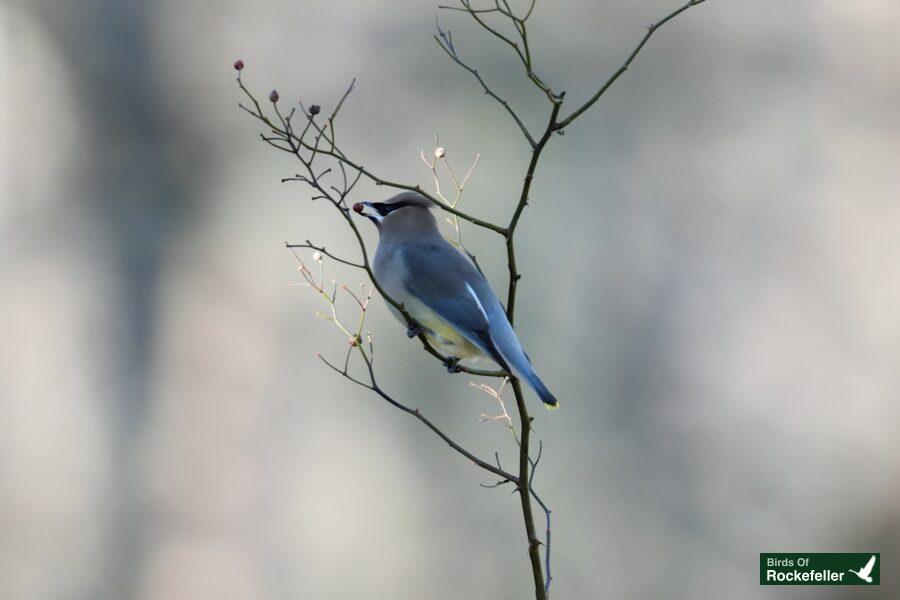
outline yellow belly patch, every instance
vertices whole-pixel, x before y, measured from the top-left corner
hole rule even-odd
[[[442,320],[436,319],[437,322],[421,323],[425,329],[425,337],[438,349],[443,353],[449,356],[463,359],[475,357],[483,357],[484,355],[482,351]]]
[[[413,298],[406,298],[406,304],[407,310],[412,318],[425,329],[424,334],[426,338],[435,348],[447,356],[463,359],[487,356],[480,349],[469,341],[423,303]],[[403,317],[396,312],[397,318],[403,322]]]

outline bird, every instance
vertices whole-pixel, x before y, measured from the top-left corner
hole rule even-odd
[[[372,265],[375,280],[388,296],[401,305],[415,323],[410,324],[401,312],[389,302],[389,307],[396,318],[409,326],[407,336],[412,337],[422,334],[435,347],[451,358],[446,363],[449,371],[454,372],[460,359],[487,357],[497,363],[501,368],[525,381],[548,408],[558,408],[558,402],[537,374],[521,345],[506,313],[479,268],[442,235],[432,211],[434,203],[420,193],[405,191],[382,202],[358,202],[353,205],[353,210],[373,222],[379,232],[379,240]]]
[[[871,578],[871,573],[874,567],[876,560],[876,556],[872,555],[866,565],[858,571],[851,569],[847,571],[853,573],[861,579],[870,584],[873,580],[872,576]]]

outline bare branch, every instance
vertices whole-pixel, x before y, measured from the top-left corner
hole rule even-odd
[[[417,185],[405,184],[384,179],[349,158],[337,147],[327,149],[319,147],[319,142],[323,137],[330,145],[334,139],[327,134],[327,125],[323,127],[315,123],[315,115],[303,107],[307,120],[307,127],[299,137],[285,119],[283,126],[276,125],[265,115],[256,99],[244,85],[239,75],[237,79],[239,87],[254,104],[255,111],[239,103],[240,108],[267,126],[271,132],[286,142],[291,141],[289,147],[273,146],[280,150],[297,155],[302,160],[308,160],[298,155],[302,149],[311,152],[308,162],[312,162],[317,155],[324,155],[335,159],[380,186],[420,193],[443,210],[484,228],[505,235],[505,228],[444,205],[437,199]],[[318,134],[313,142],[306,141],[305,135],[310,127]],[[341,102],[352,89],[351,85]]]
[[[413,416],[423,423],[453,449],[467,458],[481,468],[490,472],[515,485],[519,485],[519,479],[514,475],[478,458],[455,442],[431,421],[424,416],[419,409],[413,409],[397,401],[382,390],[378,386],[373,384],[375,392],[388,402],[397,408]]]
[[[538,455],[532,460],[529,452],[526,448],[526,453],[531,470],[528,479],[528,491],[545,513],[546,525],[544,547],[545,545],[544,566],[547,577],[544,586],[544,590],[548,593],[552,577],[550,568],[551,532],[550,510],[534,489],[534,480],[537,467],[542,457],[543,443],[539,440]],[[506,379],[498,390],[488,385],[471,383],[470,385],[479,389],[497,401],[501,410],[501,414],[494,416],[482,414],[482,422],[489,421],[501,421],[505,423],[521,453],[524,443],[517,433],[505,404],[503,393],[510,379]],[[497,487],[500,483],[493,485],[483,485],[483,487]],[[499,455],[494,453],[499,467]]]
[[[459,219],[500,234],[505,240],[509,277],[506,309],[510,324],[514,321],[518,282],[521,276],[516,263],[514,236],[528,202],[532,184],[540,158],[553,134],[560,133],[594,104],[630,66],[655,31],[681,13],[706,0],[691,0],[651,26],[625,61],[584,104],[563,119],[559,119],[565,93],[555,93],[535,72],[526,23],[534,11],[536,0],[532,0],[522,17],[513,11],[508,0],[494,0],[494,7],[474,8],[471,0],[460,0],[461,7],[439,7],[444,9],[468,13],[480,27],[512,49],[532,83],[546,95],[552,106],[543,133],[537,138],[504,98],[489,87],[479,72],[460,58],[449,30],[443,31],[438,24],[435,40],[448,56],[477,80],[485,93],[502,106],[518,126],[532,151],[517,202],[508,225],[503,226],[480,219],[458,209],[459,198],[477,162],[477,157],[463,179],[457,178],[443,154],[429,161],[422,155],[435,180],[435,194],[431,195],[418,186],[386,180],[349,158],[336,142],[335,119],[354,88],[355,79],[348,87],[327,119],[316,121],[321,107],[298,104],[306,121],[299,133],[294,127],[296,108],[284,116],[279,108],[277,91],[269,96],[277,120],[269,117],[241,80],[242,60],[236,63],[238,85],[252,104],[238,106],[263,124],[267,130],[260,136],[263,142],[279,150],[293,154],[304,167],[304,171],[283,181],[301,181],[314,189],[313,199],[326,200],[334,206],[354,234],[361,254],[361,261],[348,260],[334,255],[306,240],[306,244],[286,244],[292,250],[304,248],[315,250],[320,269],[318,277],[301,263],[301,273],[305,282],[325,299],[331,311],[319,315],[335,324],[347,337],[348,349],[341,368],[319,356],[327,366],[352,382],[373,391],[395,407],[415,417],[455,450],[483,469],[499,477],[497,482],[482,487],[498,487],[511,482],[519,494],[537,600],[547,600],[552,577],[550,567],[551,511],[534,489],[534,480],[544,445],[539,442],[537,455],[533,460],[529,452],[533,420],[528,413],[520,380],[504,372],[464,368],[459,370],[476,375],[507,377],[515,396],[519,422],[519,434],[502,396],[506,380],[498,390],[484,384],[478,386],[499,401],[502,414],[495,416],[482,415],[483,420],[502,421],[506,423],[518,447],[518,474],[505,471],[495,451],[496,465],[480,459],[458,445],[418,410],[396,400],[378,385],[373,368],[375,347],[370,332],[364,332],[365,315],[372,292],[364,287],[359,295],[342,286],[361,312],[358,323],[353,327],[342,321],[335,306],[338,290],[336,281],[326,290],[322,254],[346,266],[363,269],[386,301],[400,312],[411,326],[414,322],[403,306],[386,294],[374,277],[367,249],[359,229],[349,210],[348,197],[363,176],[377,185],[420,193],[451,216],[449,220],[456,230],[455,244],[477,262],[462,243]],[[544,510],[546,523],[545,550],[542,564],[534,520],[532,500]],[[456,196],[451,200],[441,191],[436,164],[441,159],[456,189]],[[443,362],[448,360],[420,333],[419,338],[425,350]],[[369,376],[359,377],[350,372],[360,367],[352,358],[355,354],[362,362]],[[336,167],[321,168],[321,161],[335,161]],[[513,27],[515,35],[504,34],[508,24]]]
[[[514,234],[522,214],[529,201],[529,194],[536,169],[543,150],[551,137],[554,130],[554,125],[561,106],[561,102],[553,104],[546,129],[534,150],[526,172],[518,203],[507,229],[506,242],[507,258],[509,277],[506,310],[510,323],[513,323],[516,303],[516,294],[518,283],[521,278],[517,265],[514,242]],[[564,92],[559,98],[564,98]]]
[[[449,33],[442,30],[436,18],[436,26],[438,34],[433,37],[439,46],[455,63],[474,76],[483,88],[484,92],[499,103],[513,119],[520,129],[532,147],[534,147],[536,143],[533,137],[521,119],[505,99],[502,98],[488,86],[478,71],[461,60],[458,55],[452,43]]]
[[[308,173],[291,179],[302,180],[320,193],[314,198],[322,198],[333,204],[355,236],[362,255],[362,264],[373,284],[385,300],[399,311],[409,323],[415,323],[403,306],[386,293],[374,277],[365,244],[357,225],[353,220],[346,206],[345,197],[358,179],[336,196],[319,179],[328,171],[317,174],[313,169],[313,162],[317,155],[330,156],[363,174],[371,176],[364,169],[345,159],[336,151],[321,150],[318,146],[319,140],[325,137],[325,130],[313,122],[315,115],[304,109],[308,122],[312,124],[312,130],[317,133],[316,140],[312,145],[305,141],[305,135],[310,129],[309,124],[299,136],[293,132],[290,124],[285,121],[285,129],[277,129],[264,114],[243,109],[258,120],[273,127],[273,132],[276,136],[280,135],[290,148],[289,152],[295,155]],[[458,370],[469,374],[493,377],[507,376],[505,371],[501,371],[459,366]],[[432,346],[422,333],[419,338],[426,352],[446,363],[449,359]],[[404,186],[405,189],[413,189],[430,198],[440,206],[444,206],[419,187]],[[254,106],[258,107],[259,103],[239,80],[240,89],[253,100]],[[310,150],[310,156],[304,156],[302,149]],[[445,210],[463,214],[444,205]],[[498,225],[488,224],[495,229],[502,229]]]
[[[438,137],[435,133],[434,142],[433,157],[430,161],[425,155],[424,150],[420,151],[420,157],[431,173],[435,189],[435,195],[445,204],[453,208],[457,207],[467,183],[474,171],[481,154],[476,155],[470,167],[461,182],[457,177],[450,165],[446,150],[438,145]],[[470,252],[463,243],[458,216],[453,215],[445,220],[455,229],[455,238],[444,237],[453,245],[464,252],[481,272],[480,267],[474,254]],[[443,166],[453,183],[455,193],[452,200],[445,196],[441,189],[441,180],[437,167],[439,161]]]
[[[326,250],[324,246],[317,246],[313,244],[308,240],[303,244],[292,244],[286,241],[284,246],[290,249],[297,248],[303,248],[312,249],[322,253],[336,261],[343,264],[357,268],[365,269],[365,265],[363,264],[352,262],[334,255]]]
[[[330,140],[332,151],[335,147],[336,141],[336,134],[334,128],[334,122],[345,101],[353,90],[357,79],[354,78],[332,112],[328,119],[329,126],[332,132],[331,140]]]
[[[429,419],[423,415],[418,408],[412,408],[400,402],[384,391],[375,380],[371,361],[365,353],[366,352],[359,350],[369,370],[370,381],[366,382],[354,377],[344,370],[337,367],[319,354],[319,358],[330,368],[343,377],[356,384],[373,391],[394,407],[416,418],[433,432],[449,446],[454,450],[468,459],[477,466],[500,477],[501,481],[497,485],[504,483],[511,483],[518,486],[519,482],[518,477],[505,471],[501,468],[479,458],[458,444]]]
[[[359,321],[356,327],[352,329],[347,326],[338,313],[336,306],[338,284],[333,280],[333,291],[329,293],[325,287],[325,268],[320,254],[313,259],[319,264],[318,276],[310,270],[300,257],[295,253],[299,265],[298,270],[305,284],[323,298],[330,310],[330,315],[317,313],[332,323],[348,338],[348,350],[344,360],[343,368],[338,367],[319,354],[318,356],[328,367],[350,381],[373,391],[394,406],[417,418],[456,451],[464,456],[480,467],[500,477],[504,480],[518,485],[518,478],[501,468],[481,459],[462,447],[422,414],[419,409],[412,409],[386,393],[377,383],[372,360],[362,345],[362,333],[369,301],[371,297],[371,290],[360,298],[345,285],[341,285],[340,289],[350,295],[356,303],[359,310]],[[355,349],[365,366],[368,377],[368,383],[350,373],[350,358]],[[371,352],[373,347],[371,337],[367,335]]]
[[[627,58],[623,65],[616,70],[590,99],[577,109],[573,113],[556,124],[555,130],[560,131],[569,125],[577,118],[599,100],[600,98],[623,73],[627,71],[633,61],[653,34],[661,27],[670,20],[693,6],[703,3],[706,0],[691,0],[654,24],[649,26],[646,33],[635,48]]]
[[[542,500],[533,487],[536,470],[542,456],[543,444],[539,439],[539,448],[537,457],[533,460],[529,459],[532,467],[529,482],[529,489],[532,496],[545,513],[546,526],[545,533],[545,561],[546,579],[545,588],[548,593],[553,578],[551,571],[551,538],[552,534],[551,523],[551,511],[548,507]]]
[[[439,9],[451,11],[455,11],[480,14],[488,13],[501,12],[499,8],[479,9],[474,9],[462,7],[457,7],[445,5],[439,5],[438,8]]]
[[[480,26],[512,49],[524,67],[527,75],[534,85],[545,94],[551,103],[557,103],[562,100],[534,71],[528,38],[526,22],[534,10],[535,2],[531,3],[524,17],[519,17],[515,15],[506,0],[495,0],[495,7],[488,9],[477,9],[472,6],[470,0],[460,0],[462,7],[439,6],[440,9],[457,11],[468,13]],[[488,23],[482,15],[488,15],[492,13],[497,13],[508,19],[516,30],[519,42],[512,40],[495,27]]]
[[[528,552],[532,567],[536,597],[542,600],[547,600],[547,588],[544,578],[539,549],[540,542],[536,534],[531,499],[530,473],[529,468],[531,461],[529,454],[529,449],[532,419],[528,413],[521,384],[517,378],[512,378],[511,382],[515,396],[520,419],[519,472],[518,488],[528,543]]]

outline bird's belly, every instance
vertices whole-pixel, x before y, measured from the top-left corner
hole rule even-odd
[[[418,300],[408,296],[404,300],[411,317],[424,328],[424,334],[427,340],[438,350],[447,356],[463,359],[479,357],[485,357],[484,353],[431,310]],[[396,309],[391,310],[399,320],[405,323],[404,317]]]
[[[444,325],[438,332],[424,324],[425,330],[425,336],[434,347],[447,356],[463,359],[479,357],[485,356],[480,349],[448,326]]]

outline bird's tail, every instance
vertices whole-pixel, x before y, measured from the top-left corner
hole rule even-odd
[[[491,330],[487,340],[486,351],[502,368],[527,382],[547,408],[552,409],[558,408],[558,401],[545,385],[535,371],[530,360],[524,351],[503,309],[495,299],[491,321]]]
[[[558,409],[559,407],[558,401],[545,385],[532,368],[526,373],[520,373],[520,374],[534,390],[544,404],[549,409]]]
[[[548,409],[557,409],[559,405],[557,400],[536,373],[527,356],[518,344],[518,340],[514,349],[507,348],[507,353],[495,344],[490,349],[492,357],[499,365],[507,371],[526,381],[535,392]]]

